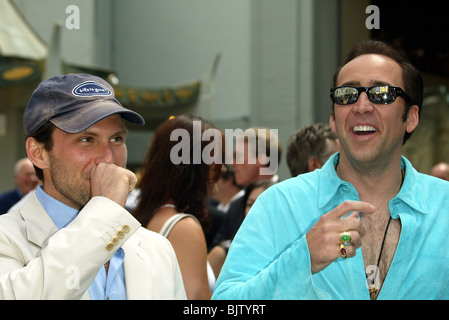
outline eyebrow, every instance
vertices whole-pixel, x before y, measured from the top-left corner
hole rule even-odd
[[[372,80],[369,86],[380,86],[391,85],[389,82],[376,80]],[[361,83],[358,81],[348,81],[344,83],[339,86],[353,86],[357,87],[361,86]]]
[[[370,83],[374,86],[382,86],[391,85],[391,83],[384,81],[377,81],[375,80]]]
[[[89,128],[77,134],[84,135],[85,135],[96,136],[94,137],[101,135],[98,132],[94,131],[93,131]],[[126,128],[123,128],[123,130],[119,130],[115,132],[110,136],[113,137],[111,136],[123,135],[127,135],[128,131],[127,132]]]

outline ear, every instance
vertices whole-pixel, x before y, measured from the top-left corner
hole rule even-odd
[[[332,131],[336,132],[335,119],[335,115],[333,111],[332,112],[329,119],[329,123]]]
[[[45,150],[44,145],[38,142],[34,139],[34,138],[30,137],[26,139],[26,149],[28,157],[33,164],[37,167],[41,169],[48,168],[48,162],[47,151]]]
[[[409,133],[413,132],[415,130],[419,123],[419,107],[416,105],[414,105],[410,107],[407,117],[406,124],[406,131]]]
[[[308,168],[309,172],[311,172],[322,167],[322,162],[321,164],[320,160],[316,157],[313,156],[308,159]]]

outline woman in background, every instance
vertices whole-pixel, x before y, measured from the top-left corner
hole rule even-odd
[[[211,289],[215,283],[215,278],[207,260],[207,247],[203,229],[207,228],[209,223],[208,212],[206,208],[206,200],[215,183],[221,175],[223,151],[223,135],[215,136],[213,141],[203,141],[202,137],[205,130],[214,129],[208,132],[221,132],[210,123],[198,117],[181,115],[169,119],[158,126],[142,167],[142,176],[137,185],[141,192],[138,204],[134,212],[135,217],[144,226],[167,237],[174,249],[179,263],[188,299],[211,299]],[[201,161],[192,161],[199,156],[193,152],[201,152]],[[214,158],[215,162],[205,161],[204,156]],[[194,144],[200,145],[200,150],[195,149]],[[196,136],[200,131],[201,137]],[[217,147],[212,149],[211,144]]]

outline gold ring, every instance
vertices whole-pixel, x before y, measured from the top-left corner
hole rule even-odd
[[[344,259],[348,258],[347,257],[347,252],[345,247],[343,243],[341,244],[340,245],[340,256]]]
[[[342,244],[346,246],[347,245],[349,245],[351,240],[351,236],[350,232],[344,232],[340,233],[340,240]]]

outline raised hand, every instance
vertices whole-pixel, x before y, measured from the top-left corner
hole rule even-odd
[[[353,257],[356,253],[356,249],[361,246],[361,238],[365,235],[365,231],[358,218],[359,211],[367,214],[375,212],[375,207],[367,202],[355,201],[345,201],[329,212],[323,215],[319,220],[309,231],[306,236],[311,260],[311,265],[312,273],[316,273],[322,270],[341,256],[340,251],[340,243],[341,245],[340,234],[343,232],[349,232],[351,236],[350,244],[344,247],[346,251],[346,257]],[[345,216],[352,212],[349,216]]]
[[[123,206],[125,205],[129,192],[133,190],[137,182],[137,179],[134,173],[126,169],[113,164],[103,163],[99,163],[97,166],[93,167],[90,173],[91,187],[91,197],[98,196],[103,196],[108,198]]]

